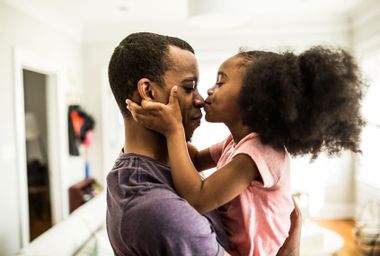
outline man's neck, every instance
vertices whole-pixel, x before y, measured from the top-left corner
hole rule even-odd
[[[132,119],[124,119],[125,135],[124,154],[133,153],[143,155],[151,158],[166,164],[170,163],[169,162],[166,140],[164,136],[160,134],[146,128],[138,124]]]

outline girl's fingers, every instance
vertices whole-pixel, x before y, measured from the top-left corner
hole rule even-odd
[[[169,103],[172,107],[177,113],[180,112],[180,106],[178,98],[178,86],[174,86],[171,91],[170,96]]]
[[[135,121],[141,125],[146,126],[148,128],[150,128],[146,125],[148,124],[147,119],[147,117],[143,115],[137,114],[136,114],[132,117],[134,117]]]
[[[141,100],[141,106],[132,101],[127,99],[126,101],[128,110],[129,110],[133,118],[138,124],[143,126],[147,128],[161,133],[165,133],[170,125],[173,121],[172,113],[173,113],[172,107],[168,106],[164,104],[155,102]],[[175,107],[176,103],[178,106],[178,101],[175,97],[177,95],[173,95],[171,100],[172,100],[171,104]]]
[[[158,112],[155,108],[147,109],[146,109],[132,101],[128,100],[126,100],[128,110],[133,114],[136,113],[141,115],[145,115],[150,116],[148,115],[157,116]]]
[[[159,132],[161,132],[159,124],[158,127],[156,121],[155,123],[156,118],[152,116],[140,114],[135,114],[133,117],[136,122],[141,125],[149,129],[152,129]]]
[[[178,86],[173,86],[171,90],[169,100],[169,104],[173,104],[171,105],[175,104],[173,105],[179,104],[178,101],[178,96],[177,94]]]
[[[134,102],[130,100],[127,99],[126,101],[127,105],[127,109],[132,112],[142,111],[141,110],[141,106],[140,106]]]
[[[156,102],[144,100],[142,100],[141,105],[141,106],[144,110],[151,111],[161,111],[161,110],[164,105],[165,104],[159,103],[161,102]]]

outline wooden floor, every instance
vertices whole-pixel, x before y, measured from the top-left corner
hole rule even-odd
[[[52,227],[52,223],[51,210],[49,198],[46,194],[35,194],[29,193],[29,221],[30,241],[31,241]]]
[[[360,255],[357,249],[355,241],[355,237],[353,231],[353,230],[355,226],[355,222],[352,220],[333,220],[331,221],[319,221],[317,222],[319,225],[329,229],[333,230],[338,233],[343,237],[345,242],[343,247],[341,251],[336,255],[340,256],[358,256]]]

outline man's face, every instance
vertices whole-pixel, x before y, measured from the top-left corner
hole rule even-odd
[[[189,51],[178,48],[179,47],[169,46],[169,57],[173,64],[170,69],[164,74],[165,92],[165,97],[162,102],[168,103],[170,91],[173,86],[178,85],[178,97],[182,115],[183,124],[185,131],[186,138],[189,142],[195,129],[199,126],[202,115],[200,108],[204,107],[204,100],[198,91],[197,84],[199,75],[197,63],[194,54]]]

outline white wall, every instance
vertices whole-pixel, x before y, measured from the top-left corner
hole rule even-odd
[[[105,175],[112,168],[113,163],[124,144],[123,136],[124,132],[123,126],[118,121],[118,108],[109,89],[107,73],[108,63],[116,43],[104,43],[100,42],[95,44],[87,43],[83,43],[83,53],[84,91],[86,92],[84,95],[85,108],[94,115],[95,121],[97,119],[96,128],[93,134],[93,145],[89,151],[89,155],[92,175],[104,186]],[[111,138],[115,137],[119,139],[114,140]],[[102,126],[107,125],[107,127]]]
[[[0,2],[0,75],[1,79],[0,88],[0,99],[2,110],[0,116],[0,164],[1,162],[0,175],[1,184],[0,203],[2,206],[0,217],[0,255],[13,255],[20,247],[20,237],[21,239],[19,218],[20,214],[19,209],[18,193],[19,191],[17,177],[16,146],[14,97],[13,48],[15,47],[24,49],[44,58],[52,59],[63,68],[63,76],[66,82],[63,92],[67,92],[71,89],[80,87],[82,83],[81,45],[78,39],[56,29],[49,24],[43,23]],[[67,157],[66,166],[63,182],[66,186],[74,180],[78,180],[79,174],[82,174],[82,166],[80,160]],[[66,115],[66,113],[56,113],[60,115]]]

